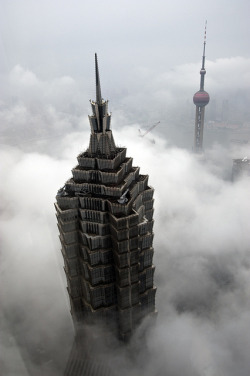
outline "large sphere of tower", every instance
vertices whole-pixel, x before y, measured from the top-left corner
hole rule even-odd
[[[206,106],[209,102],[210,98],[208,93],[206,91],[202,90],[201,90],[197,92],[196,92],[193,97],[193,102],[196,106],[200,106],[201,107]]]

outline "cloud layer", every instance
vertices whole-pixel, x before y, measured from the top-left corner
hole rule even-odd
[[[88,103],[89,98],[94,98],[94,85],[85,79],[78,82],[72,76],[61,76],[51,79],[43,79],[32,71],[17,64],[3,80],[3,92],[0,108],[1,131],[0,136],[1,143],[20,147],[24,150],[41,152],[58,155],[62,152],[58,148],[58,139],[74,131],[83,132],[88,129],[87,114],[90,110]],[[114,129],[118,130],[129,124],[133,124],[136,129],[144,129],[160,120],[160,124],[153,132],[163,135],[168,141],[174,145],[191,149],[193,142],[193,129],[195,108],[192,102],[192,96],[199,87],[199,75],[200,63],[179,65],[170,70],[159,72],[149,69],[134,67],[126,81],[112,81],[107,87],[103,85],[103,96],[110,99],[110,110],[114,112]],[[246,132],[240,136],[234,131],[215,130],[206,126],[204,141],[206,147],[210,148],[216,141],[227,146],[231,139],[240,138],[249,139],[250,112],[248,106],[250,94],[249,88],[250,80],[248,71],[249,59],[240,57],[207,61],[206,88],[210,94],[211,102],[206,109],[206,122],[220,121],[225,115],[230,124],[236,124]],[[227,105],[227,113],[223,114],[223,103]]]
[[[155,253],[158,319],[155,326],[150,331],[146,340],[146,349],[138,353],[136,360],[124,350],[120,353],[113,351],[109,354],[115,364],[123,364],[124,374],[138,375],[138,369],[142,369],[145,375],[196,375],[248,375],[250,367],[248,353],[250,338],[247,328],[249,324],[250,292],[249,222],[250,200],[248,192],[249,180],[245,178],[233,183],[219,176],[225,165],[218,170],[218,160],[211,158],[201,161],[187,151],[168,146],[166,142],[156,136],[154,145],[147,139],[138,138],[134,126],[115,133],[116,142],[128,145],[128,155],[134,156],[134,165],[140,165],[142,173],[150,173],[150,183],[155,187]],[[46,372],[55,375],[61,372],[70,347],[73,334],[65,286],[53,204],[56,191],[70,175],[70,169],[75,165],[71,155],[77,156],[79,146],[79,133],[74,133],[59,141],[62,152],[60,159],[47,155],[23,152],[15,148],[6,148],[1,151],[1,160],[5,161],[0,180],[6,182],[1,189],[1,226],[2,230],[1,277],[4,324],[3,331],[9,333],[3,344],[6,352],[10,346],[9,342],[12,337],[12,355],[21,370],[21,358],[24,369],[37,375]],[[130,346],[137,347],[141,328]],[[5,363],[6,376],[12,367]],[[70,143],[70,152],[64,146]],[[83,149],[89,144],[85,139]],[[146,362],[145,351],[149,352]],[[61,340],[65,345],[62,351]]]

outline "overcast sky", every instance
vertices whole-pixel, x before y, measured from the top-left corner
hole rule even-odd
[[[191,96],[198,90],[205,22],[207,18],[206,80],[205,87],[212,99],[205,112],[208,119],[213,100],[217,100],[219,109],[223,100],[229,100],[231,121],[241,123],[241,138],[249,138],[250,62],[250,4],[248,0],[176,1],[64,1],[0,0],[0,114],[1,172],[1,217],[2,243],[0,272],[1,288],[1,353],[5,375],[56,375],[67,357],[73,334],[53,204],[56,192],[71,175],[71,168],[75,167],[77,154],[88,146],[89,128],[87,116],[90,112],[89,99],[94,97],[94,52],[98,53],[103,98],[110,100],[115,143],[128,147],[128,156],[134,157],[134,165],[140,165],[142,173],[150,173],[150,183],[155,189],[155,255],[157,292],[158,324],[147,340],[151,356],[144,371],[145,376],[152,376],[157,366],[158,375],[215,376],[248,376],[250,371],[249,354],[250,343],[249,236],[249,215],[250,209],[249,180],[243,178],[234,184],[230,181],[233,158],[249,155],[249,144],[229,144],[231,136],[222,131],[211,134],[205,128],[206,164],[198,160],[191,154],[195,111]],[[160,120],[160,124],[147,139],[138,139],[138,128],[143,128]],[[143,353],[138,353],[138,362],[131,366],[130,375],[137,375],[144,363]]]
[[[89,111],[89,99],[94,97],[94,53],[98,52],[103,97],[110,100],[110,109],[118,120],[113,129],[129,124],[138,124],[137,128],[152,124],[160,119],[161,123],[155,131],[163,134],[175,144],[184,146],[183,133],[179,129],[179,124],[184,125],[193,121],[195,109],[192,103],[192,96],[199,88],[199,72],[201,65],[205,20],[207,20],[206,78],[205,87],[211,98],[211,105],[207,110],[207,120],[211,118],[209,114],[212,110],[212,101],[218,101],[217,111],[220,116],[220,108],[222,100],[229,100],[231,112],[235,115],[233,121],[250,120],[248,104],[250,81],[249,70],[250,60],[249,21],[248,17],[250,5],[248,0],[230,1],[223,0],[204,2],[194,0],[160,1],[129,1],[70,1],[60,0],[38,2],[30,0],[9,1],[1,0],[0,5],[0,41],[1,109],[2,139],[11,128],[13,134],[25,133],[25,142],[44,137],[48,130],[56,134],[67,133],[72,127],[80,129],[79,115],[85,117]],[[33,115],[37,108],[42,115],[36,121],[36,126],[31,126],[24,114]],[[192,137],[190,134],[185,146],[191,147]],[[60,116],[60,127],[56,125],[55,116]],[[5,112],[11,109],[11,123],[9,114]],[[232,106],[232,98],[235,103],[236,109]],[[73,119],[72,115],[77,115],[77,119]]]
[[[6,72],[18,64],[46,77],[52,77],[60,75],[71,75],[75,77],[80,75],[89,74],[94,51],[99,54],[107,76],[106,66],[111,80],[111,72],[121,72],[129,77],[129,71],[139,67],[161,71],[166,71],[179,64],[199,61],[202,50],[203,32],[205,20],[208,20],[207,40],[208,44],[207,55],[210,60],[240,56],[249,58],[249,4],[248,0],[230,1],[223,0],[204,2],[193,0],[189,1],[179,0],[174,2],[166,0],[122,1],[74,1],[59,0],[38,2],[30,0],[17,0],[9,1],[1,0],[1,48],[4,59],[1,58],[1,71]]]

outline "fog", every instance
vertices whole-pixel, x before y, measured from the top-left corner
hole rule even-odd
[[[120,131],[113,131],[116,141],[128,146],[128,155],[134,156],[134,165],[140,165],[142,173],[150,173],[150,183],[155,187],[155,253],[154,262],[156,266],[155,282],[158,288],[156,305],[159,313],[156,323],[148,335],[147,351],[150,355],[145,363],[145,351],[140,351],[135,361],[123,354],[110,353],[111,357],[117,356],[120,364],[127,364],[130,374],[136,374],[141,367],[145,375],[161,374],[178,375],[184,372],[188,375],[236,375],[247,375],[250,368],[248,353],[250,338],[248,327],[250,323],[249,310],[250,306],[249,273],[249,220],[250,200],[248,192],[249,181],[246,177],[234,183],[221,177],[232,162],[229,154],[226,161],[217,158],[220,151],[223,155],[224,150],[210,150],[211,158],[201,161],[188,151],[174,147],[169,147],[165,140],[155,137],[155,144],[145,138],[138,138],[136,127],[128,127]],[[88,130],[81,133],[74,133],[59,142],[62,152],[60,159],[43,154],[24,152],[12,147],[4,147],[1,153],[4,168],[1,173],[2,188],[1,219],[2,238],[1,265],[1,291],[3,332],[1,357],[4,365],[5,374],[56,374],[62,369],[73,339],[73,330],[70,315],[53,204],[56,191],[70,175],[70,170],[74,165],[74,160],[81,146],[87,146]],[[140,330],[133,340],[138,343]],[[63,146],[70,142],[70,151]],[[16,363],[17,372],[12,371]],[[22,361],[24,372],[20,369]]]
[[[39,3],[24,1],[1,2],[0,48],[2,57],[0,65],[1,83],[0,95],[1,195],[1,263],[0,268],[1,330],[0,343],[1,375],[62,375],[74,337],[54,209],[55,193],[71,175],[71,169],[77,164],[76,155],[88,147],[90,106],[88,100],[94,97],[94,52],[98,53],[103,98],[110,100],[113,133],[117,146],[127,146],[127,155],[134,158],[134,166],[141,166],[141,173],[149,174],[149,184],[155,188],[154,245],[155,282],[157,286],[156,305],[158,315],[155,325],[148,328],[142,342],[142,336],[149,323],[144,321],[127,347],[117,349],[116,342],[99,344],[119,375],[220,376],[248,376],[250,369],[249,351],[250,345],[250,296],[249,215],[250,209],[249,176],[231,182],[232,159],[249,156],[250,95],[248,2],[243,0],[233,4],[220,0],[205,4],[192,0],[187,8],[186,2],[146,1],[142,3],[122,2],[124,7],[113,1],[88,3],[76,1],[73,5],[65,0]],[[191,98],[199,88],[204,17],[208,18],[208,32],[205,87],[212,99],[206,110],[204,141],[205,151],[204,158],[198,158],[192,153],[195,109]],[[160,124],[144,138],[138,137],[138,129],[144,131],[158,120]],[[223,107],[226,102],[228,108],[225,115]],[[232,127],[220,127],[221,122]]]

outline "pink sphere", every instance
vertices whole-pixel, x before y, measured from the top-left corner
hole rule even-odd
[[[206,106],[209,102],[210,98],[208,93],[205,91],[199,91],[195,93],[193,97],[193,103],[197,106]]]

